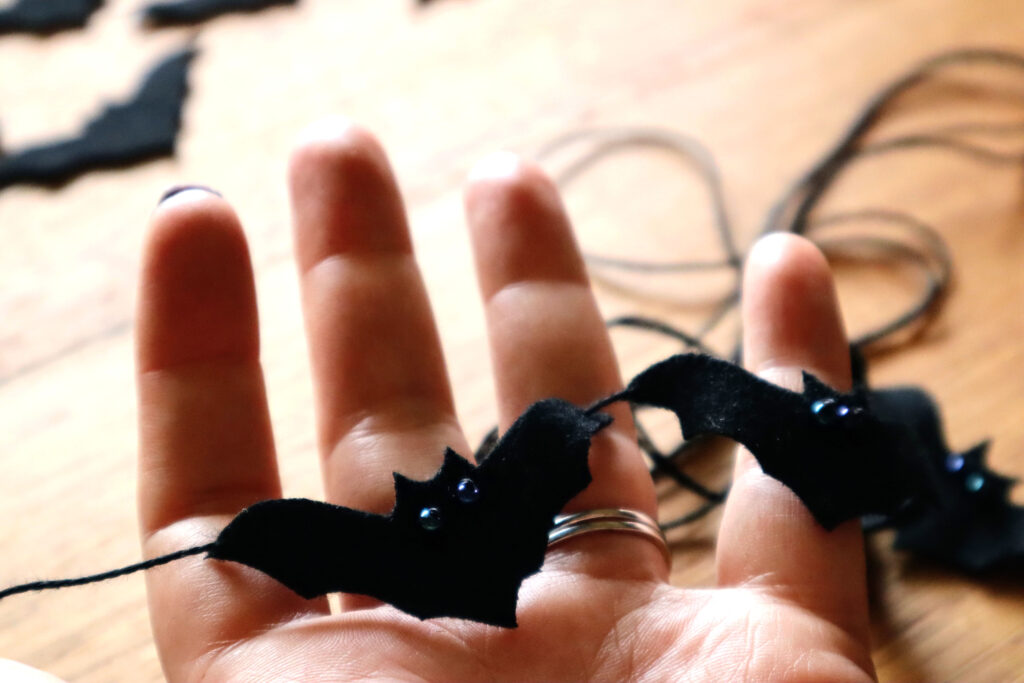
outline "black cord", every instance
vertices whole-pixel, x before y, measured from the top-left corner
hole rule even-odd
[[[735,243],[734,230],[728,213],[720,171],[713,156],[699,140],[677,132],[656,128],[599,128],[572,132],[556,139],[543,146],[535,155],[538,161],[543,161],[569,145],[583,143],[593,143],[592,147],[554,175],[555,182],[564,189],[598,162],[614,153],[638,147],[663,149],[673,153],[696,170],[707,188],[714,217],[714,226],[726,256],[722,261],[699,261],[661,262],[613,257],[584,252],[584,257],[589,263],[603,267],[637,272],[660,273],[730,269],[738,270],[742,263],[742,256]]]
[[[809,226],[808,237],[812,237],[826,255],[833,256],[845,247],[866,246],[896,254],[896,260],[920,266],[926,281],[924,292],[910,307],[887,322],[851,341],[851,345],[862,352],[925,320],[938,309],[949,290],[952,277],[952,257],[944,240],[934,228],[907,213],[886,209],[869,209],[858,211],[839,213],[813,220]],[[923,243],[922,248],[915,248],[903,242],[871,236],[856,236],[841,238],[821,237],[819,233],[843,224],[870,222],[881,223],[901,228]]]
[[[835,177],[856,153],[860,141],[878,122],[886,110],[897,98],[949,66],[982,63],[1009,67],[1024,70],[1024,56],[1009,52],[990,49],[969,48],[942,53],[926,60],[876,93],[849,125],[846,131],[833,146],[831,150],[787,191],[768,213],[763,232],[786,230],[803,234],[806,227],[808,216],[832,184]],[[789,219],[783,219],[787,212],[793,213]]]
[[[703,342],[699,335],[692,335],[657,319],[638,315],[630,315],[613,318],[606,321],[606,326],[610,328],[621,327],[627,327],[651,331],[664,335],[682,342],[686,346],[710,355],[715,355]]]
[[[79,577],[66,579],[37,581],[14,586],[0,590],[0,600],[13,595],[29,592],[57,589],[104,581],[115,578],[146,570],[190,556],[207,552],[213,548],[214,543],[182,550],[138,563],[101,573]]]

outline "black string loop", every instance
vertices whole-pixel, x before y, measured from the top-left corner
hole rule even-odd
[[[875,262],[896,261],[913,266],[921,272],[924,282],[919,298],[897,315],[851,341],[851,357],[860,360],[858,374],[864,375],[863,356],[914,339],[936,315],[949,292],[952,280],[952,258],[947,244],[935,228],[911,214],[892,209],[861,209],[814,218],[810,216],[847,167],[856,161],[916,150],[944,152],[990,166],[1024,165],[1024,151],[1006,151],[967,140],[984,136],[1001,138],[1024,133],[1024,121],[979,122],[963,121],[869,143],[863,141],[902,95],[956,66],[990,65],[1024,73],[1024,55],[988,48],[966,48],[937,55],[926,60],[877,91],[824,155],[780,196],[768,212],[761,232],[786,231],[807,235],[830,257],[839,258],[856,251],[875,253]],[[591,266],[657,274],[734,269],[736,276],[734,289],[715,304],[695,333],[685,332],[662,321],[639,315],[622,316],[608,321],[609,327],[628,326],[661,334],[682,343],[685,347],[711,354],[703,340],[727,318],[739,302],[743,253],[736,247],[734,227],[729,219],[719,168],[710,152],[695,139],[676,132],[650,128],[588,129],[563,135],[543,147],[537,156],[541,160],[570,145],[589,142],[593,146],[554,176],[563,190],[593,165],[631,147],[657,147],[671,151],[698,170],[709,190],[716,231],[727,257],[721,260],[658,262],[585,254]],[[677,465],[693,444],[685,440],[666,455],[660,451],[638,421],[638,443],[652,463],[652,475],[667,475],[680,486],[704,496],[707,501],[693,512],[661,525],[667,530],[702,518],[724,499],[687,476]],[[906,233],[900,238],[864,234],[835,237],[832,227],[880,223]],[[730,360],[740,362],[741,348],[738,335]]]

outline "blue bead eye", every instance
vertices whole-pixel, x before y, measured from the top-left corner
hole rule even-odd
[[[437,508],[431,507],[423,507],[419,514],[419,522],[421,527],[429,531],[434,531],[440,528],[442,521],[441,512]]]
[[[963,469],[965,462],[963,456],[958,454],[949,454],[945,461],[945,467],[948,472],[958,472]]]
[[[971,493],[975,493],[981,490],[985,484],[985,480],[984,476],[976,472],[970,474],[965,478],[964,483],[965,488]]]
[[[832,398],[826,398],[814,402],[811,406],[811,412],[820,423],[824,425],[832,425],[857,412],[856,410],[847,405]]]
[[[480,492],[478,487],[472,479],[464,478],[458,482],[456,489],[456,496],[460,502],[468,504],[476,502],[479,498]]]

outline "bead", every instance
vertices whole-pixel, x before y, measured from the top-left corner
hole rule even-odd
[[[984,476],[976,472],[968,475],[965,479],[964,484],[966,489],[970,492],[975,493],[981,490],[985,484],[985,480]]]
[[[479,498],[480,492],[478,487],[472,479],[464,478],[458,482],[456,489],[456,495],[459,501],[467,504],[476,502]]]
[[[965,462],[962,455],[953,453],[947,456],[945,463],[946,470],[950,472],[958,472],[963,469]]]
[[[821,424],[828,425],[834,424],[850,415],[852,411],[848,405],[839,402],[832,398],[826,398],[814,402],[811,407],[811,411]]]
[[[421,526],[428,531],[434,531],[440,528],[442,520],[441,513],[437,508],[431,507],[423,507],[419,514],[419,521]]]

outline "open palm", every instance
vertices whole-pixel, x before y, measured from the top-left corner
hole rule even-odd
[[[418,620],[363,596],[343,596],[341,614],[332,614],[326,599],[306,601],[260,573],[242,566],[193,557],[147,572],[152,623],[164,669],[170,681],[721,681],[872,681],[862,541],[856,523],[825,533],[789,491],[760,471],[750,455],[740,452],[718,540],[718,589],[681,589],[667,585],[668,567],[654,543],[626,534],[590,534],[550,551],[542,572],[525,580],[520,595],[517,629],[503,629],[455,619]],[[392,471],[424,479],[436,471],[446,445],[465,455],[470,451],[458,425],[434,323],[411,247],[404,210],[384,153],[369,132],[335,119],[310,128],[292,159],[290,179],[299,269],[317,398],[319,441],[327,499],[334,503],[385,514],[393,503]],[[281,495],[259,357],[254,287],[245,238],[231,207],[215,194],[196,189],[172,195],[155,213],[145,256],[137,334],[141,425],[140,510],[147,557],[209,542],[243,506]],[[554,395],[583,405],[620,388],[621,379],[580,256],[556,190],[540,171],[508,154],[497,154],[475,169],[466,196],[468,221],[489,329],[501,426],[506,427],[533,401]],[[803,367],[841,388],[850,381],[845,339],[827,266],[815,247],[795,236],[774,235],[759,241],[747,262],[744,287],[745,363],[764,377],[797,389]],[[621,507],[656,513],[654,489],[636,443],[629,411],[621,403],[610,410],[616,421],[594,439],[589,461],[594,481],[566,510]]]

